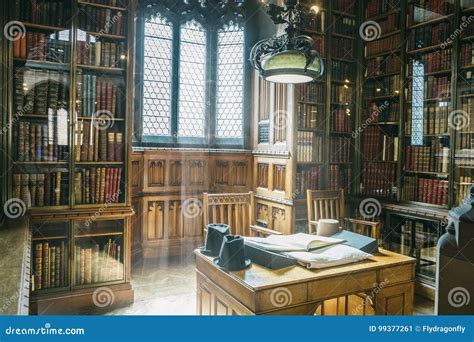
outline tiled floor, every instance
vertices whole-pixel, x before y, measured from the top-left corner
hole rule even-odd
[[[133,265],[132,278],[132,282],[135,292],[135,303],[128,307],[117,309],[107,313],[110,315],[195,315],[196,301],[196,279],[194,267],[194,256],[183,258],[178,257],[166,259],[152,259],[142,260]],[[415,297],[415,315],[433,315],[433,302],[420,297]]]

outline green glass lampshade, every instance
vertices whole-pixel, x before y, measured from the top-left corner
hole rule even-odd
[[[306,61],[306,56],[301,52],[294,50],[288,50],[266,57],[262,62],[263,74],[263,78],[268,81],[276,83],[284,83],[295,84],[311,82],[320,77],[322,74],[323,67],[321,59],[317,57],[305,71]]]

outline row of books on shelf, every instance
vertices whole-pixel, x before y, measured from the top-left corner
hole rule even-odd
[[[451,81],[450,76],[436,77],[438,76],[428,76],[424,78],[424,82],[422,87],[414,86],[414,82],[409,82],[408,89],[408,99],[411,100],[413,95],[419,96],[423,96],[423,98],[417,98],[416,101],[419,101],[429,99],[440,99],[447,98],[451,96]],[[417,82],[415,84],[419,86],[420,82]],[[423,93],[420,93],[422,89]]]
[[[465,127],[467,128],[463,133],[463,130],[460,130],[460,134],[458,134],[456,141],[456,150],[463,150],[461,149],[472,150],[474,153],[474,132],[473,130],[469,130],[468,131],[469,127]]]
[[[36,24],[64,27],[69,22],[71,15],[71,8],[68,2],[51,0],[53,1],[29,0],[31,1],[18,1],[15,7],[16,13],[16,18],[20,18],[21,22],[28,22]]]
[[[296,193],[300,194],[301,197],[305,195],[307,189],[317,190],[322,189],[324,185],[322,177],[322,166],[313,166],[309,167],[305,167],[298,170],[296,176]]]
[[[448,181],[444,180],[425,178],[420,178],[412,176],[404,176],[404,188],[403,199],[406,201],[414,201],[421,202],[438,205],[447,205],[448,195]]]
[[[335,10],[342,11],[345,13],[350,14],[355,14],[356,8],[356,2],[352,0],[333,0],[332,2]]]
[[[347,137],[336,137],[332,136],[334,137],[330,137],[330,162],[341,163],[347,163],[351,162],[351,148],[352,150],[351,142],[351,138]]]
[[[89,32],[97,32],[99,35],[104,34],[124,35],[126,31],[125,22],[125,17],[122,11],[117,11],[109,9],[99,8],[85,6],[80,8],[78,18],[79,28]]]
[[[121,260],[122,256],[122,248],[120,243],[110,239],[105,243],[85,243],[75,246],[75,277],[76,285],[84,285],[123,279],[123,264]]]
[[[398,161],[399,145],[399,137],[390,136],[381,131],[379,127],[375,126],[370,126],[365,129],[363,137],[363,153],[364,159],[368,160],[389,161]]]
[[[333,80],[339,80],[344,81],[349,80],[351,79],[351,75],[353,72],[353,65],[350,63],[345,62],[341,61],[332,61],[332,76]]]
[[[112,42],[99,41],[92,43],[82,41],[77,43],[77,60],[78,64],[118,68],[122,67],[122,64],[124,51],[123,44]]]
[[[353,90],[351,86],[346,84],[342,85],[336,84],[332,84],[331,102],[337,104],[339,104],[350,105],[352,101],[352,95]]]
[[[366,77],[385,75],[391,73],[400,73],[401,61],[400,56],[391,54],[384,56],[378,56],[367,60],[366,71]]]
[[[120,132],[115,132],[111,129],[97,127],[91,120],[78,120],[76,127],[75,138],[75,158],[76,162],[97,162],[101,161],[108,162],[122,162],[123,150],[123,134]]]
[[[394,187],[396,183],[396,168],[393,164],[389,163],[371,161],[371,162],[363,162],[362,187],[361,192],[366,195],[385,197],[389,197],[394,195]]]
[[[466,149],[456,150],[455,157],[455,165],[456,167],[465,168],[470,168],[474,167],[474,149],[470,148]],[[473,141],[471,141],[472,145]]]
[[[443,106],[441,107],[433,104],[423,108],[423,131],[417,132],[424,135],[449,134],[449,123],[448,123],[450,112],[448,106]],[[413,126],[412,123],[412,111],[409,107],[407,114],[406,129],[407,134],[411,134]],[[421,110],[421,108],[416,108],[419,109]]]
[[[339,58],[343,59],[354,60],[354,40],[353,40],[346,38],[337,37],[333,37],[332,46],[332,57],[335,58]]]
[[[406,146],[406,159],[405,170],[409,171],[432,172],[447,173],[449,170],[449,148],[444,146],[440,141],[432,141],[431,146]]]
[[[460,74],[460,80],[458,88],[458,92],[459,92],[461,96],[468,97],[469,95],[469,99],[463,99],[463,103],[467,104],[470,99],[470,95],[474,94],[474,81],[473,72],[471,71],[466,71],[461,73]]]
[[[352,178],[352,172],[351,168],[339,165],[329,165],[328,185],[327,186],[328,190],[337,190],[344,189],[345,193],[350,193],[350,186]]]
[[[377,22],[379,25],[381,34],[386,34],[391,33],[400,29],[400,12],[396,12],[390,14],[383,19],[378,20]]]
[[[89,204],[118,203],[120,199],[121,189],[121,184],[122,168],[115,167],[101,168],[97,168],[84,168],[75,173],[74,183],[75,187],[75,200],[76,204]]]
[[[323,122],[320,123],[320,118],[324,111],[324,105],[315,105],[303,103],[298,104],[298,113],[297,120],[298,128],[315,129]],[[321,130],[323,127],[321,125]]]
[[[19,198],[25,203],[26,207],[35,207],[54,206],[67,205],[68,201],[68,188],[69,182],[67,172],[55,171],[54,172],[32,173],[33,174],[21,173],[15,173],[13,176],[13,192],[14,198]]]
[[[52,71],[46,71],[23,68],[16,68],[14,74],[14,96],[13,103],[15,112],[23,114],[35,114],[46,115],[50,113],[50,110],[55,111],[59,109],[64,109],[69,107],[69,96],[68,85],[69,77],[67,73]]]
[[[408,25],[411,25],[435,19],[453,13],[454,9],[454,0],[418,0],[413,3],[409,3],[408,8]]]
[[[355,32],[356,24],[356,19],[351,17],[337,15],[333,15],[332,19],[332,23],[334,30],[334,32],[345,35],[349,36],[353,36]]]
[[[123,90],[120,85],[116,80],[94,75],[84,73],[80,70],[78,70],[77,83],[76,108],[78,115],[85,117],[91,117],[95,116],[98,118],[110,119],[111,117],[120,118],[124,110],[124,104],[123,100],[125,96]]]
[[[351,118],[345,110],[341,108],[338,108],[332,111],[331,122],[332,131],[337,132],[350,132],[351,130]]]
[[[452,34],[450,28],[450,22],[441,22],[441,23],[419,27],[412,29],[409,35],[408,45],[410,49],[414,50],[423,48],[451,41],[450,36]]]
[[[388,76],[383,78],[377,79],[368,79],[365,85],[365,90],[366,96],[371,97],[388,96],[393,95],[391,96],[396,96],[400,93],[401,85],[401,75],[397,74],[397,75]]]
[[[461,66],[469,66],[474,65],[474,44],[472,43],[461,44],[461,57],[460,55],[461,61]]]
[[[301,101],[319,103],[323,103],[325,99],[324,95],[325,91],[325,84],[323,83],[308,83],[304,84],[300,84],[300,97]]]
[[[469,193],[469,189],[473,184],[474,180],[472,176],[468,175],[469,176],[460,176],[457,183],[456,184],[456,202],[457,206],[462,204],[464,199]]]
[[[416,62],[424,66],[424,73],[429,73],[441,71],[446,71],[451,69],[451,61],[452,49],[445,49],[423,54],[416,57]],[[412,77],[413,65],[414,60],[411,58],[408,69],[410,77],[411,75]]]
[[[368,18],[394,10],[400,7],[400,0],[369,0],[365,8],[366,18]]]
[[[393,35],[368,42],[365,47],[365,56],[369,56],[385,52],[399,49],[401,42],[401,34],[395,34]]]
[[[15,58],[39,61],[45,61],[59,63],[68,63],[70,59],[70,48],[69,33],[67,33],[67,39],[60,39],[61,33],[53,33],[47,34],[40,32],[30,31],[27,32],[18,39],[13,41],[13,57]]]
[[[56,241],[47,241],[45,238],[45,242],[33,242],[34,256],[32,268],[31,291],[46,289],[67,287],[68,283],[68,262],[69,258],[66,245],[64,240]]]
[[[65,120],[66,125],[62,128],[66,130],[65,132],[58,132],[58,125],[39,124],[22,121],[15,127],[13,137],[14,137],[16,152],[16,160],[22,162],[38,162],[42,161],[55,162],[67,160],[68,152],[69,152],[67,139],[67,121]],[[58,136],[63,134],[65,133],[65,136],[61,137],[62,143],[60,145]]]
[[[371,103],[367,112],[368,115],[366,119],[371,123],[386,122],[398,122],[400,113],[400,104],[397,102],[392,102],[387,100],[384,102],[373,102]]]
[[[309,132],[299,131],[297,134],[297,158],[298,162],[322,162],[323,153],[322,146],[322,136],[316,136],[313,132]]]

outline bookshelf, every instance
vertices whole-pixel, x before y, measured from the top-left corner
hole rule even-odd
[[[11,197],[22,199],[32,219],[33,242],[32,293],[32,313],[39,313],[52,312],[82,311],[88,309],[96,309],[91,301],[91,294],[98,286],[110,286],[110,290],[117,293],[117,305],[133,301],[133,291],[130,285],[130,252],[129,235],[131,210],[127,184],[129,157],[128,147],[125,143],[129,137],[132,82],[130,75],[133,43],[127,38],[133,36],[134,1],[122,0],[92,1],[53,1],[43,2],[16,0],[10,11],[11,18],[19,19],[25,28],[25,34],[10,43],[11,63],[11,100],[10,121],[12,129],[9,136],[12,155]],[[75,293],[78,298],[60,306],[53,300],[59,296],[64,297],[65,292]]]

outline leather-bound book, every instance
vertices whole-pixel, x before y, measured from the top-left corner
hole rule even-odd
[[[54,199],[55,197],[55,201],[54,205],[58,207],[61,203],[61,181],[62,173],[61,171],[57,171],[56,173],[55,186],[55,194]]]
[[[83,128],[83,136],[81,148],[81,161],[85,162],[89,161],[88,159],[90,144],[90,128],[91,126],[90,121],[84,120],[82,124]]]
[[[85,284],[85,249],[81,248],[80,253],[80,283],[81,285]]]
[[[36,198],[37,206],[40,207],[46,206],[45,205],[45,179],[46,175],[44,174],[38,174],[37,177],[37,191]]]
[[[52,174],[45,174],[44,189],[44,200],[45,206],[49,206],[52,204],[51,197],[52,188],[51,181]]]
[[[100,140],[99,146],[100,144],[99,151],[99,161],[107,161],[107,131],[103,129],[102,128],[99,132]]]
[[[75,173],[74,184],[75,200],[75,204],[83,204],[82,199],[83,199],[82,194],[82,188],[83,190],[82,181],[82,174],[81,172],[77,172]]]
[[[61,287],[61,250],[59,246],[58,245],[55,249],[55,286],[57,287]]]
[[[31,207],[31,198],[29,184],[29,175],[27,174],[21,174],[21,200],[25,203],[27,207]]]
[[[100,184],[100,194],[99,199],[100,199],[99,203],[104,203],[105,199],[105,172],[106,168],[100,168],[100,175],[101,173],[100,179],[101,177]]]
[[[55,282],[56,278],[55,274],[56,268],[56,249],[54,246],[50,246],[50,280],[49,278],[50,283],[50,287],[52,288],[56,287],[56,283]]]
[[[80,246],[76,246],[75,249],[75,281],[76,285],[80,285],[81,283],[81,277],[80,279],[81,271],[81,248]]]
[[[107,161],[113,162],[116,161],[115,150],[115,133],[113,132],[109,132],[107,135]]]
[[[115,154],[114,152],[115,161],[120,162],[122,162],[123,158],[122,156],[123,152],[123,134],[118,132],[115,135]]]
[[[99,245],[95,243],[92,249],[92,283],[96,283],[99,282],[99,252],[100,254]]]
[[[90,204],[96,204],[96,170],[95,168],[91,168],[90,171]]]
[[[90,169],[86,169],[85,172],[85,183],[84,190],[85,194],[84,196],[85,200],[84,204],[91,204],[91,194],[90,175]]]
[[[96,204],[100,203],[100,199],[101,179],[101,168],[96,168],[95,171],[96,182],[94,183],[96,184],[95,189],[95,199],[94,203]]]
[[[75,138],[75,160],[76,162],[80,162],[81,160],[81,149],[83,133],[82,132],[82,125],[83,121],[82,120],[78,120],[76,125]]]
[[[43,245],[40,241],[40,243],[36,243],[35,248],[35,266],[34,270],[35,274],[35,289],[39,291],[42,287],[42,275],[43,249]]]
[[[50,275],[49,268],[50,270],[49,249],[49,244],[50,243],[46,242],[43,245],[43,255],[42,276],[42,288],[49,288],[50,286]]]

